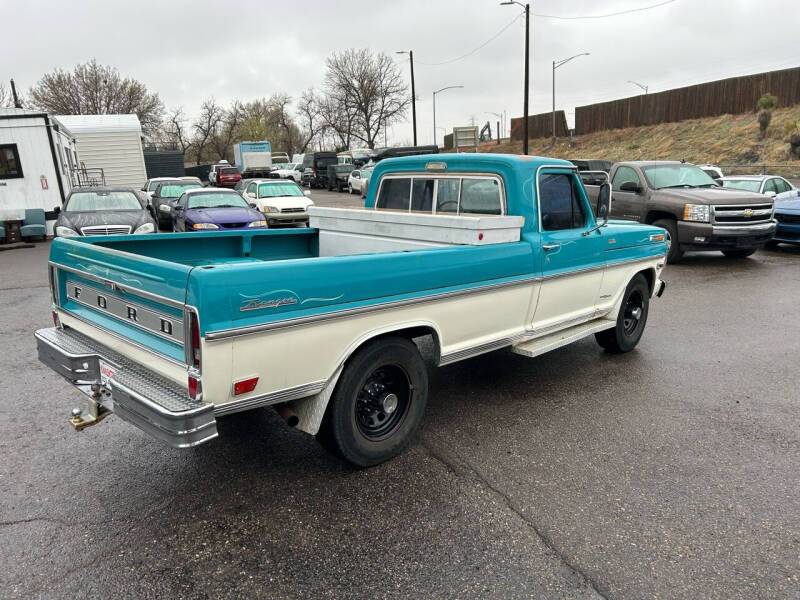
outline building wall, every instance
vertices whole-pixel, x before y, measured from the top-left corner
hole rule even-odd
[[[142,187],[147,179],[146,170],[140,136],[136,131],[120,131],[111,130],[100,132],[75,132],[80,162],[87,168],[103,168],[106,185],[130,186],[137,189]]]

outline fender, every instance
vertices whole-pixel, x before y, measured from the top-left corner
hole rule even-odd
[[[315,395],[295,400],[288,403],[300,419],[297,428],[311,435],[316,435],[319,430],[330,399],[345,365],[351,356],[367,343],[377,338],[393,333],[413,332],[418,331],[420,336],[427,334],[432,335],[437,364],[439,360],[441,344],[441,333],[437,325],[431,321],[421,320],[416,320],[388,325],[373,329],[364,333],[346,348],[339,360],[337,369],[327,381],[324,388]]]

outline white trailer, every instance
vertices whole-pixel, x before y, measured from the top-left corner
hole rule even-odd
[[[26,209],[41,208],[46,212],[48,234],[52,235],[53,224],[56,217],[55,209],[61,207],[72,186],[71,172],[78,163],[77,149],[74,137],[70,130],[58,119],[40,111],[12,108],[0,108],[0,220],[23,219]]]
[[[233,145],[234,159],[234,163],[241,173],[269,170],[272,164],[271,142],[264,140],[260,141],[242,141]]]
[[[102,169],[106,185],[129,186],[135,189],[140,189],[147,179],[142,143],[142,129],[136,114],[118,114],[116,115],[66,115],[57,117],[75,136],[81,162],[79,167],[91,170]]]

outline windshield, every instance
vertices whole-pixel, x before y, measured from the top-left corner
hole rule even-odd
[[[759,180],[743,180],[722,180],[722,186],[724,187],[758,193],[760,189],[761,183]]]
[[[178,184],[171,184],[161,185],[158,191],[159,196],[163,198],[176,198],[181,196],[187,189],[193,189],[202,188],[202,185],[195,183],[180,183]]]
[[[649,183],[651,188],[658,189],[677,187],[693,188],[700,187],[714,187],[719,186],[713,179],[697,166],[688,164],[670,164],[662,165],[644,166],[642,169]]]
[[[112,211],[133,210],[142,210],[142,206],[137,196],[133,192],[117,191],[112,192],[79,192],[71,195],[65,207],[65,211],[80,212]]]
[[[304,196],[303,192],[296,184],[289,182],[281,182],[279,183],[265,183],[259,184],[258,193],[259,197],[274,197],[297,196]]]
[[[244,200],[238,193],[203,193],[190,195],[188,202],[188,209],[227,207],[235,207],[248,208],[248,204]]]
[[[316,158],[315,165],[317,170],[325,170],[328,166],[337,164],[338,160],[336,156],[331,157],[326,157]]]

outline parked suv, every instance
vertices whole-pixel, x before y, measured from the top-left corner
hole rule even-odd
[[[328,177],[327,170],[328,166],[337,164],[338,160],[336,152],[314,152],[312,153],[305,153],[303,161],[303,167],[302,184],[310,188],[322,188],[327,187],[327,181]]]
[[[773,200],[758,193],[723,188],[700,168],[692,164],[675,161],[635,161],[615,164],[609,174],[612,188],[611,216],[659,226],[667,230],[671,239],[667,260],[671,263],[679,261],[686,250],[705,251],[720,251],[729,258],[743,258],[749,256],[773,238],[776,230],[776,223],[773,217]],[[591,197],[596,197],[600,187],[586,186]]]
[[[333,191],[334,189],[338,192],[342,192],[348,188],[348,179],[350,174],[354,169],[354,165],[352,164],[343,164],[329,165],[327,179],[328,179],[327,186],[328,191]]]

